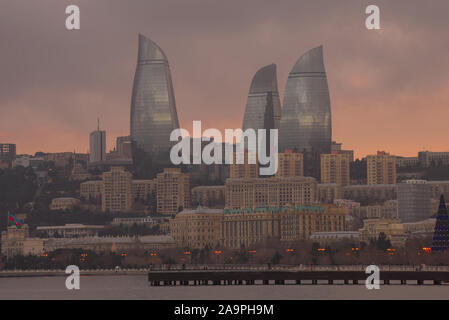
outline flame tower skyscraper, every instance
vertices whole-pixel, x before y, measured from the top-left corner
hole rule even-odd
[[[168,155],[171,146],[170,137],[172,130],[179,128],[179,123],[176,108],[175,97],[168,60],[161,48],[154,42],[140,34],[139,35],[138,60],[135,75],[133,87],[131,104],[130,133],[134,151],[134,158],[136,158],[136,154],[151,158],[153,160],[161,155]]]
[[[257,71],[252,80],[248,96],[242,128],[243,131],[247,129],[251,128],[257,131],[257,129],[278,129],[280,120],[280,100],[278,90],[276,67],[275,63],[262,68]]]
[[[323,47],[319,46],[307,52],[298,60],[289,74],[285,90],[280,127],[280,132],[279,147],[281,152],[287,149],[295,149],[299,152],[305,152],[321,154],[324,153],[330,153],[332,137],[330,99],[327,79],[323,59]]]

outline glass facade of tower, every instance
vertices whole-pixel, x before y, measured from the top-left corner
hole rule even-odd
[[[323,50],[321,45],[309,51],[298,60],[289,75],[286,86],[282,110],[279,137],[279,148],[281,152],[287,149],[297,150],[299,153],[304,151],[317,154],[330,153],[331,143],[331,115],[330,100],[327,79],[323,61]]]
[[[174,92],[172,83],[168,61],[164,53],[157,44],[143,36],[139,34],[139,42],[138,59],[133,88],[131,106],[131,121],[130,126],[132,143],[147,155],[155,156],[161,153],[167,153],[172,144],[169,139],[172,130],[179,128],[179,124],[177,115]]]
[[[281,111],[280,106],[280,100],[278,90],[276,70],[276,64],[272,64],[262,68],[257,71],[252,80],[245,111],[242,128],[243,131],[250,128],[256,130],[256,134],[258,129],[278,129],[280,122],[280,115]],[[269,144],[269,130],[267,133],[267,144]]]

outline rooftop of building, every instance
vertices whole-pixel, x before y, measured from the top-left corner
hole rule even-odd
[[[216,185],[212,186],[199,186],[192,188],[192,191],[200,189],[219,189],[223,188],[224,190],[225,186],[226,185]]]
[[[364,185],[359,184],[357,185],[349,185],[342,187],[346,189],[351,188],[378,188],[389,187],[389,188],[393,187],[393,188],[397,186],[394,184],[362,184]]]
[[[316,181],[316,179],[312,177],[298,176],[296,177],[279,177],[259,178],[230,178],[226,179],[226,182],[230,182],[249,181],[259,181],[264,182],[271,181],[275,181],[279,180],[284,181],[294,181],[299,180],[312,181]]]
[[[35,229],[38,230],[51,230],[70,229],[100,229],[104,228],[104,226],[96,225],[92,225],[74,224],[66,224],[63,226],[39,226]]]
[[[52,201],[80,201],[79,199],[71,197],[61,197],[57,198],[53,198]]]
[[[276,67],[275,63],[261,68],[257,71],[252,80],[250,90],[250,94],[270,92],[278,92],[277,84]]]
[[[93,184],[102,183],[102,180],[89,180],[91,181],[87,181],[80,183],[83,184]]]
[[[428,224],[435,224],[436,222],[436,218],[428,218],[430,219],[420,220],[422,221],[410,222],[405,222],[402,224],[407,225],[411,225]]]
[[[214,209],[206,207],[200,206],[199,206],[195,209],[186,209],[179,213],[178,214],[178,215],[191,214],[221,214],[223,213],[223,209]]]
[[[333,231],[329,232],[316,232],[311,235],[311,237],[322,236],[357,236],[359,235],[359,231]]]

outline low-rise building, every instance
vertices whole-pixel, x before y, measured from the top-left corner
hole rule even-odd
[[[444,195],[445,199],[449,199],[449,181],[429,181],[427,182],[430,187],[431,193],[431,198],[440,200],[439,199],[442,193]]]
[[[397,188],[396,184],[375,184],[371,185],[352,185],[344,186],[342,190],[344,199],[348,199],[363,203],[366,202],[383,202],[389,200],[393,200],[397,199]]]
[[[398,206],[396,200],[390,200],[385,202],[385,203],[381,205],[361,206],[354,208],[352,212],[353,216],[357,217],[361,219],[398,219]]]
[[[71,179],[75,181],[83,181],[93,177],[92,176],[88,171],[89,170],[85,169],[81,163],[75,163],[71,173]]]
[[[224,205],[225,199],[225,185],[220,185],[218,186],[200,186],[192,188],[191,193],[192,191],[192,203],[197,204],[201,206],[205,206],[210,207],[216,205]]]
[[[346,213],[348,217],[350,215],[352,216],[354,212],[354,209],[359,208],[360,208],[360,203],[352,200],[342,199],[334,199],[334,204],[340,207],[344,207],[346,209]]]
[[[330,244],[344,240],[349,240],[353,241],[357,243],[359,242],[359,232],[357,231],[335,231],[333,232],[317,232],[315,233],[310,236],[310,240],[316,242],[320,243],[320,245],[326,245]]]
[[[129,227],[134,225],[141,226],[153,227],[158,226],[160,234],[168,234],[170,231],[169,222],[171,219],[164,217],[125,217],[121,218],[114,218],[110,225],[117,226],[125,226]]]
[[[435,230],[436,220],[435,218],[432,218],[421,221],[415,222],[403,223],[405,231],[409,236],[410,237],[433,236]]]
[[[56,198],[52,199],[52,201],[50,205],[50,210],[56,211],[57,210],[70,210],[74,208],[72,207],[79,205],[81,201],[75,198],[67,197],[63,197],[61,198]]]
[[[80,196],[81,198],[86,200],[97,199],[101,199],[102,185],[102,180],[98,180],[94,181],[87,181],[80,184]]]
[[[44,254],[44,239],[36,238],[30,238],[28,225],[25,225],[21,228],[17,228],[14,226],[8,227],[7,231],[3,231],[1,234],[1,254],[7,257],[7,259],[16,256],[39,255]]]
[[[343,194],[342,195],[342,190],[343,190],[341,185],[334,183],[323,183],[317,185],[317,202],[320,203],[325,203],[330,204],[334,203],[335,198],[336,199],[341,199]]]
[[[114,218],[112,222],[111,221],[111,225],[115,225],[117,226],[122,225],[126,226],[139,225],[155,225],[161,223],[167,222],[169,219],[164,217],[158,218],[151,217],[147,216],[148,217],[126,217]]]
[[[371,240],[376,241],[379,237],[382,232],[393,246],[404,246],[406,239],[406,235],[404,226],[399,219],[365,219],[363,228],[359,230],[359,236],[360,240],[368,244]]]
[[[98,232],[104,229],[104,226],[87,225],[79,224],[67,224],[63,226],[40,226],[36,228],[36,231],[43,235],[45,237],[49,238],[53,237],[60,238],[74,238],[87,237],[98,236]]]
[[[45,241],[44,248],[45,252],[51,252],[58,249],[80,249],[88,251],[93,251],[98,254],[117,253],[125,253],[136,250],[155,251],[176,247],[176,243],[171,236],[164,235],[160,236],[151,236],[129,237],[95,237],[66,239],[49,239]]]

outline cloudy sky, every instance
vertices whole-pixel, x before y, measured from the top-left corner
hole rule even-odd
[[[87,152],[89,132],[96,128],[96,118],[101,117],[101,128],[107,130],[108,147],[113,148],[116,136],[129,134],[130,99],[137,55],[137,37],[139,32],[157,42],[168,56],[173,78],[178,112],[182,128],[191,129],[193,120],[203,120],[203,127],[236,128],[241,126],[247,94],[252,76],[261,66],[277,63],[281,102],[288,73],[298,58],[308,50],[318,45],[323,44],[331,98],[334,139],[355,150],[358,157],[382,149],[398,155],[414,155],[423,148],[434,151],[449,150],[449,1],[445,0],[385,0],[326,0],[128,0],[0,0],[0,142],[16,143],[19,153],[68,151]],[[65,8],[71,4],[79,5],[81,12],[81,31],[67,31],[65,27]],[[370,4],[379,5],[381,12],[381,30],[366,30],[364,9]]]

